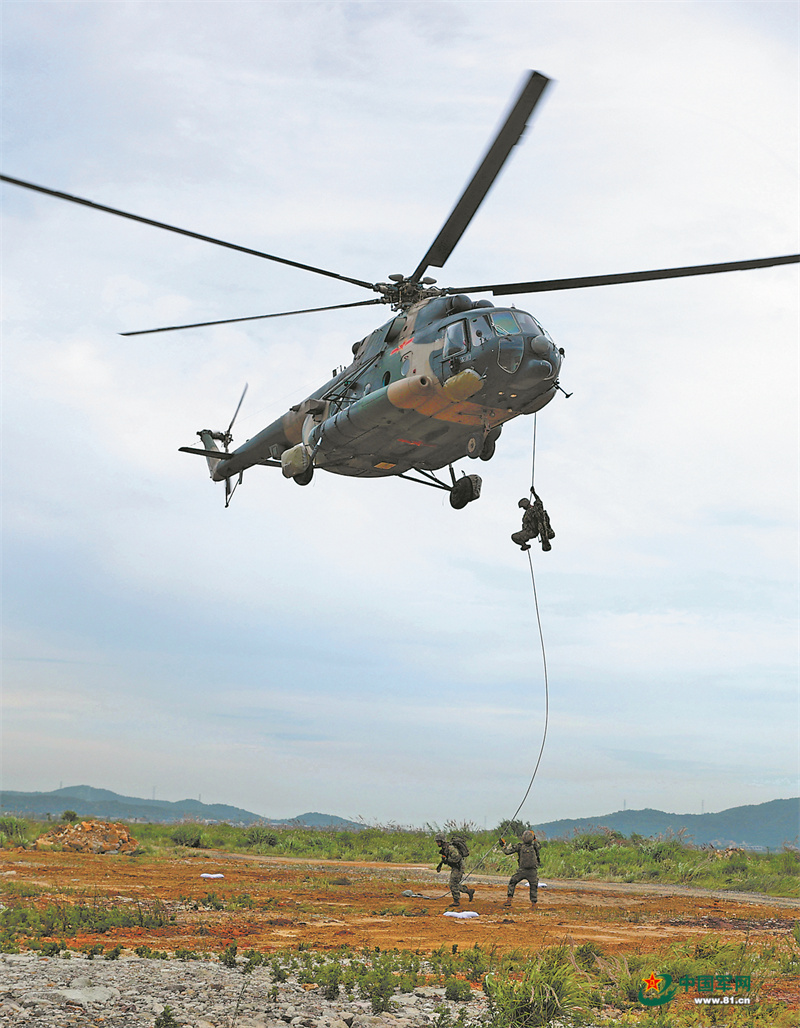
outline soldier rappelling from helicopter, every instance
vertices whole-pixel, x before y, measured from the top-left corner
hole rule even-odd
[[[529,540],[537,538],[540,540],[544,552],[552,549],[550,541],[555,537],[555,533],[551,526],[549,516],[543,505],[542,501],[533,489],[534,503],[526,498],[520,499],[518,506],[523,509],[522,528],[511,535],[511,540],[523,550],[530,550]]]

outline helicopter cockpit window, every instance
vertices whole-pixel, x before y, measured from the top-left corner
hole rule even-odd
[[[495,331],[499,337],[498,354],[498,364],[505,371],[511,374],[519,368],[524,352],[524,338],[514,317],[510,312],[499,312],[490,316]]]
[[[464,322],[460,321],[447,326],[443,352],[443,359],[450,359],[465,352],[467,348],[467,336]]]
[[[543,334],[543,330],[536,320],[531,315],[524,312],[516,312],[514,316],[523,332],[532,335],[538,335]]]
[[[515,335],[520,333],[520,328],[511,312],[498,312],[489,316],[493,325],[495,333],[501,337],[507,335]]]

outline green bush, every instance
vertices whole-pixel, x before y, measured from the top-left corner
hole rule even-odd
[[[488,999],[491,1028],[533,1028],[556,1021],[563,1022],[582,1016],[587,1001],[586,986],[575,969],[567,960],[557,961],[548,960],[546,951],[525,970],[520,981],[499,975],[487,975],[483,985]]]
[[[261,845],[271,847],[275,847],[278,841],[278,837],[276,833],[263,825],[252,825],[244,832],[244,841],[246,846],[252,846]]]
[[[237,957],[237,943],[234,941],[227,946],[219,958],[220,962],[225,966],[231,968],[235,968],[237,965],[236,955]]]
[[[184,824],[176,827],[172,832],[170,836],[174,844],[191,848],[200,848],[202,845],[202,831],[200,826],[195,824]]]
[[[27,840],[27,834],[29,827],[28,823],[23,819],[12,816],[4,816],[0,818],[0,847],[24,845]]]
[[[471,999],[472,991],[468,982],[454,977],[450,977],[445,982],[445,999],[455,1002],[466,1002]]]
[[[154,1023],[154,1028],[180,1028],[180,1024],[175,1018],[168,1004],[157,1017]]]

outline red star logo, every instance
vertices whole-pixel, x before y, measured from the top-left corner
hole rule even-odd
[[[643,983],[646,987],[645,992],[654,991],[658,992],[663,978],[657,977],[653,971],[648,979],[643,979]]]

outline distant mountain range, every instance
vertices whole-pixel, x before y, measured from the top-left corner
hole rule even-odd
[[[673,814],[651,809],[618,811],[614,813],[597,817],[556,821],[533,826],[546,839],[568,838],[575,833],[580,834],[597,830],[603,827],[617,831],[628,837],[635,833],[645,838],[686,829],[685,840],[696,845],[712,844],[717,848],[731,845],[754,850],[779,849],[785,844],[797,846],[800,833],[800,798],[774,800],[756,805],[735,807],[717,813],[699,814]]]
[[[222,804],[208,804],[189,799],[174,802],[123,796],[107,790],[83,785],[63,788],[49,792],[0,792],[0,809],[2,813],[44,819],[49,816],[59,820],[64,810],[74,810],[80,817],[114,821],[157,823],[170,823],[183,821],[224,822],[234,825],[268,824],[274,826],[296,825],[344,830],[361,830],[366,826],[334,815],[309,812],[290,819],[276,820],[233,806]]]
[[[686,830],[685,840],[696,845],[712,844],[718,848],[733,845],[754,850],[779,849],[785,844],[797,846],[800,835],[800,798],[774,800],[761,804],[736,807],[716,813],[700,814],[676,814],[650,809],[621,811],[595,817],[561,820],[534,825],[538,834],[547,839],[564,838],[605,828],[617,831],[628,837],[633,833],[649,837]],[[111,791],[81,785],[48,792],[0,792],[0,813],[44,819],[59,819],[64,810],[74,810],[80,817],[129,822],[175,823],[180,821],[221,822],[243,826],[260,823],[276,826],[296,825],[337,830],[360,830],[367,826],[333,815],[309,811],[290,819],[278,820],[225,804],[208,804],[188,799],[175,802],[122,796]]]

